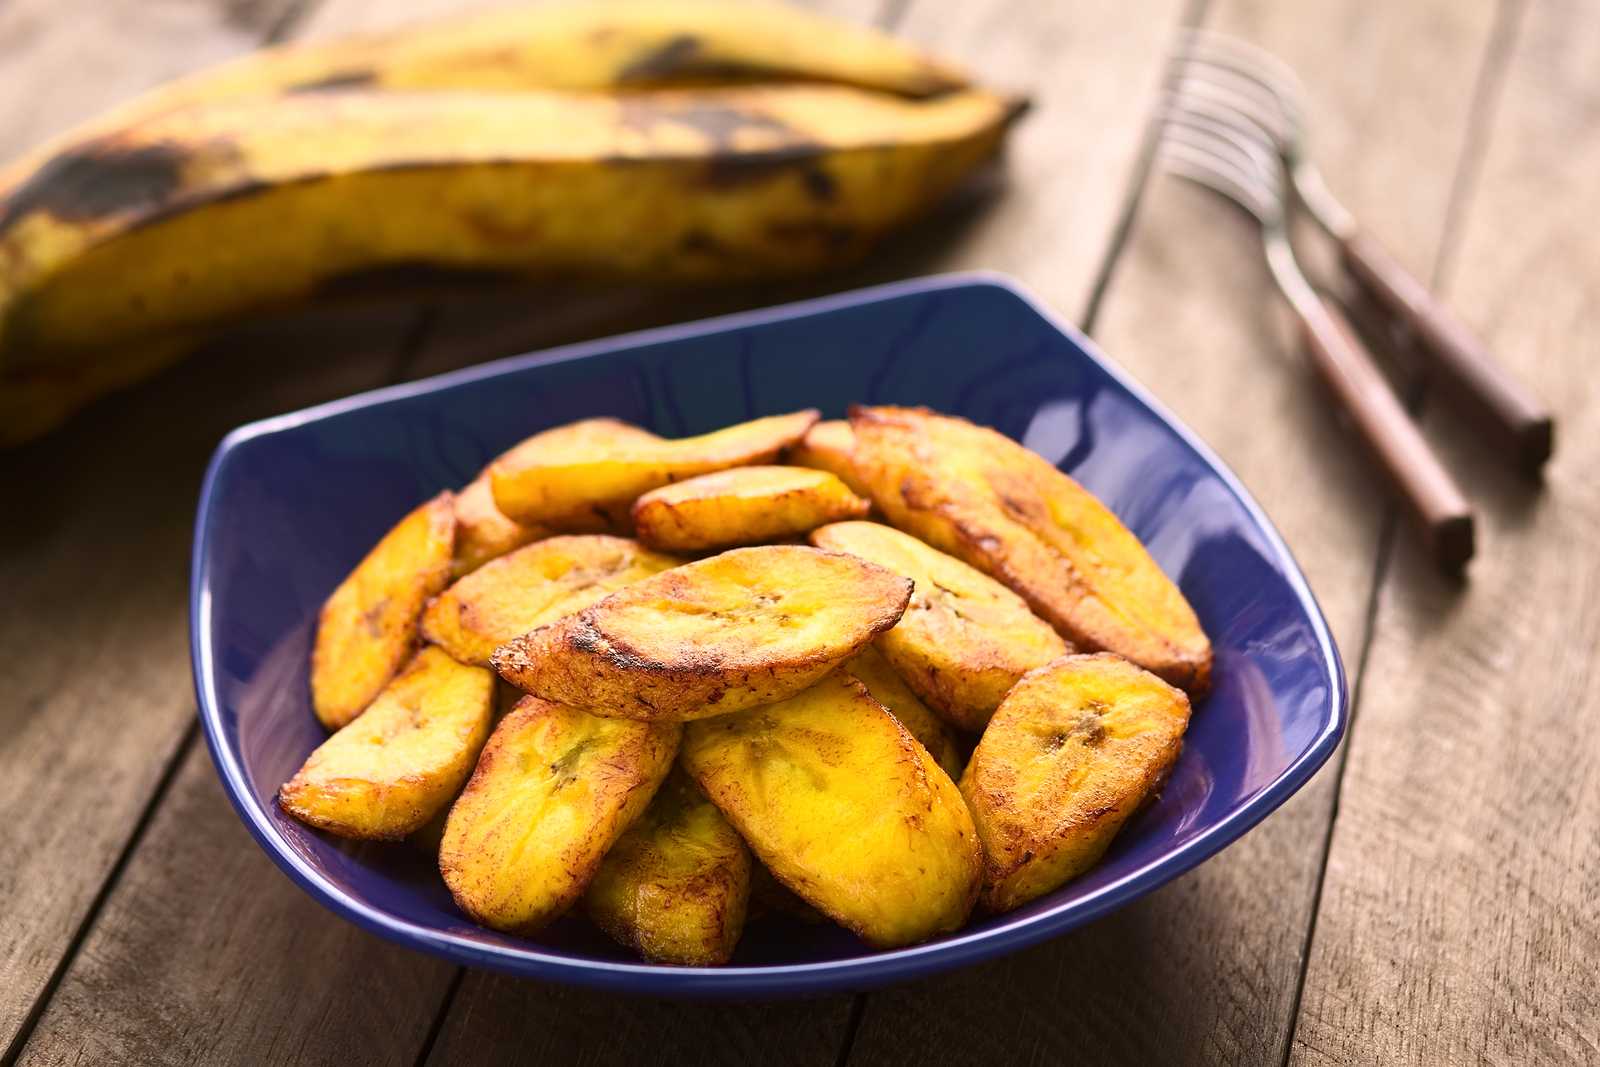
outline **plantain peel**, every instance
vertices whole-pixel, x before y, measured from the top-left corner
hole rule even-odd
[[[682,560],[645,549],[633,540],[605,535],[566,535],[533,543],[495,560],[455,583],[428,605],[422,617],[422,635],[445,649],[458,661],[488,667],[495,648],[527,632],[585,608],[625,586],[681,564]]]
[[[728,468],[768,462],[800,437],[819,417],[815,410],[762,418],[694,437],[669,440],[607,432],[591,432],[574,436],[564,426],[529,439],[490,465],[490,477],[496,505],[516,521],[545,523],[565,529],[593,528],[596,523],[615,526],[630,523],[633,503],[642,495],[669,483]]]
[[[981,878],[981,857],[972,819],[956,787],[906,728],[872,699],[859,681],[839,671],[792,698],[753,710],[689,723],[680,760],[685,768],[777,878],[798,895],[878,949],[914,943],[960,927],[975,904]]]
[[[1118,656],[1104,653],[1066,657],[1026,675],[996,712],[960,780],[986,854],[982,906],[995,913],[1011,910],[1063,884],[1098,862],[1125,821],[1156,790],[1178,758],[1191,707],[1184,693]]]
[[[864,516],[870,508],[869,502],[856,496],[839,478],[825,471],[798,467],[760,465],[740,467],[691,478],[650,491],[636,500],[631,511],[637,537],[654,547],[668,551],[695,552],[795,538],[825,523]]]
[[[663,87],[794,81],[831,83],[919,98],[967,86],[966,73],[885,34],[781,4],[729,4],[712,0],[627,0],[623,2],[525,6],[430,21],[389,32],[271,47],[161,86],[64,135],[0,173],[0,190],[74,141],[186,106],[249,97],[329,93],[352,89],[512,91],[542,89],[637,91]]]
[[[818,547],[855,554],[914,581],[913,595],[901,622],[879,638],[875,645],[916,694],[958,728],[980,732],[1013,685],[1024,674],[1069,652],[1066,642],[1011,590],[966,564],[888,526],[866,522],[842,522],[814,530],[811,539]]]
[[[751,888],[752,861],[743,840],[718,810],[681,771],[674,771],[649,805],[609,851],[584,896],[585,911],[608,935],[648,960],[681,965],[712,965],[724,963],[731,957],[743,929]]]
[[[962,89],[921,101],[829,84],[788,83],[628,93],[361,90],[231,98],[179,107],[76,141],[18,178],[0,202],[0,364],[11,378],[106,359],[105,347],[207,329],[315,297],[342,279],[399,265],[640,283],[722,283],[812,274],[854,263],[889,231],[925,214],[997,150],[1018,103],[982,89]]]
[[[460,665],[439,649],[425,648],[384,688],[365,713],[326,740],[277,794],[280,807],[302,822],[344,837],[397,840],[419,830],[448,805],[471,771],[488,733],[492,715],[493,675],[484,669]]]
[[[526,697],[499,723],[483,750],[471,779],[449,813],[439,851],[440,871],[459,908],[476,921],[495,930],[531,934],[564,912],[581,897],[609,849],[646,807],[670,769],[681,739],[681,725],[598,718],[583,710]]]
[[[736,549],[638,581],[586,609],[513,640],[494,651],[491,664],[503,678],[527,692],[554,701],[588,707],[602,715],[651,720],[684,720],[721,715],[785,698],[813,684],[900,618],[910,594],[910,582],[858,557],[787,544]]]
[[[1041,457],[1000,434],[967,421],[915,408],[859,407],[851,411],[855,469],[889,522],[990,575],[1019,594],[1039,616],[1080,649],[1113,651],[1196,694],[1208,686],[1213,652],[1192,608],[1135,537],[1096,498]]]
[[[338,729],[362,713],[417,647],[419,618],[427,600],[442,590],[449,580],[453,556],[455,517],[452,495],[446,491],[416,509],[386,534],[330,596],[320,612],[311,660],[310,681],[313,708],[320,721],[330,729]]]

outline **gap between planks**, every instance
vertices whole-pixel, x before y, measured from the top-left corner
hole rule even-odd
[[[170,795],[179,772],[199,742],[200,730],[197,707],[189,724],[175,746],[120,852],[95,894],[51,974],[0,1059],[0,1067],[12,1067],[22,1056],[41,1018],[99,918],[133,856],[137,853],[158,810]],[[406,371],[426,344],[434,315],[431,310],[421,310],[397,346],[382,381],[373,383],[374,388],[403,381]],[[298,4],[292,14],[277,22],[273,32],[287,32],[291,24],[302,19],[316,0]],[[430,1043],[436,1036],[446,1006],[441,1006],[439,1018],[429,1033]],[[460,983],[459,971],[447,990],[446,1003]]]
[[[1441,234],[1429,278],[1430,289],[1440,293],[1454,264],[1468,208],[1486,157],[1495,104],[1502,95],[1525,8],[1521,0],[1498,0],[1495,19],[1479,65],[1460,156],[1451,183]],[[1377,631],[1380,603],[1391,574],[1399,538],[1410,535],[1399,508],[1392,500],[1385,509],[1362,628],[1361,643],[1351,688],[1349,720],[1332,768],[1334,782],[1329,815],[1322,842],[1319,869],[1290,1014],[1289,1025],[1280,1063],[1286,1067],[1293,1057],[1332,848],[1349,761]],[[1418,381],[1407,398],[1409,411],[1419,418],[1427,403],[1427,381]]]
[[[1094,273],[1092,282],[1079,319],[1083,332],[1093,338],[1099,310],[1118,262],[1131,234],[1140,201],[1151,180],[1156,136],[1154,121],[1159,100],[1153,97],[1145,115],[1140,146],[1127,179],[1108,244]],[[851,1009],[834,1067],[845,1067],[849,1063],[871,993],[861,992],[853,996]],[[1201,25],[1211,0],[1186,0],[1172,34]],[[926,4],[930,0],[885,0],[883,28],[891,30],[900,23],[914,3]]]

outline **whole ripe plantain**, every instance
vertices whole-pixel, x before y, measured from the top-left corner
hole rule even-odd
[[[653,282],[714,283],[828,270],[860,258],[885,232],[923,213],[994,152],[1021,102],[972,87],[962,73],[884,35],[781,5],[633,2],[497,12],[371,37],[269,50],[162,87],[48,143],[0,172],[0,445],[38,435],[99,394],[149,375],[233,320],[317,297],[344,277],[396,265]]]
[[[886,34],[784,4],[733,4],[712,0],[611,0],[607,3],[573,3],[511,7],[416,23],[396,30],[267,48],[159,86],[50,141],[0,172],[0,194],[70,144],[182,107],[239,98],[333,92],[351,89],[513,91],[535,89],[642,91],[653,88],[800,80],[838,84],[918,98],[966,87],[967,74]]]

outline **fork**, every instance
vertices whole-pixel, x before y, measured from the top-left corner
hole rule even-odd
[[[1288,236],[1285,199],[1288,187],[1282,159],[1268,141],[1246,135],[1181,98],[1171,97],[1164,102],[1155,159],[1164,169],[1225,196],[1251,214],[1259,224],[1265,257],[1272,277],[1296,315],[1316,369],[1407,506],[1436,560],[1447,569],[1461,569],[1473,555],[1475,522],[1470,504],[1425,440],[1385,378],[1336,308],[1319,296],[1299,266]]]
[[[1406,325],[1433,370],[1483,427],[1503,442],[1521,467],[1536,474],[1554,450],[1554,421],[1548,409],[1499,365],[1472,331],[1376,240],[1332,194],[1307,150],[1302,91],[1294,73],[1274,55],[1233,38],[1204,30],[1188,30],[1178,44],[1169,92],[1187,102],[1205,106],[1208,114],[1253,140],[1263,137],[1284,162],[1285,171],[1299,203],[1338,247],[1342,266],[1387,313]]]

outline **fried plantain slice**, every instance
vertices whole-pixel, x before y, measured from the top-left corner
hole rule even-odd
[[[822,524],[864,516],[870,508],[869,502],[855,495],[839,478],[829,472],[801,467],[744,466],[699,476],[649,491],[633,504],[632,517],[637,536],[645,543],[662,550],[691,552],[776,541],[799,536]]]
[[[629,584],[681,564],[682,560],[645,549],[634,540],[606,535],[562,535],[536,542],[495,560],[454,584],[429,604],[422,617],[422,636],[444,648],[460,662],[488,666],[494,649],[519,635],[583,609]]]
[[[278,793],[279,806],[302,822],[344,837],[397,840],[420,829],[448,805],[467,778],[488,735],[492,715],[493,675],[484,669],[460,665],[439,649],[424,647],[385,688],[363,714],[323,742]]]
[[[888,710],[929,752],[938,764],[953,780],[959,778],[963,764],[960,746],[948,726],[922,702],[878,650],[878,641],[865,647],[854,657],[845,663],[843,669],[862,683],[871,697]]]
[[[986,852],[982,906],[993,912],[1009,911],[1063,884],[1096,864],[1126,820],[1162,782],[1179,755],[1191,710],[1186,694],[1115,654],[1072,655],[1029,673],[1003,702],[980,741],[960,781]]]
[[[587,913],[609,936],[651,961],[685,965],[714,965],[728,962],[742,933],[751,886],[752,857],[737,832],[680,769],[673,771],[642,815],[630,825],[606,856],[583,898]]]
[[[456,493],[454,500],[456,535],[451,577],[458,579],[473,572],[486,563],[549,535],[541,526],[514,523],[495,507],[486,471]]]
[[[544,524],[563,530],[603,530],[628,521],[629,508],[640,495],[668,483],[730,467],[773,462],[783,449],[800,439],[819,416],[810,410],[758,419],[699,436],[674,440],[642,439],[609,433],[577,438],[556,436],[560,429],[528,440],[490,466],[491,487],[497,506],[515,522]]]
[[[550,700],[589,707],[598,714],[639,719],[685,720],[732,712],[785,698],[811,685],[900,618],[910,594],[911,582],[857,557],[794,544],[736,549],[637,582],[586,609],[510,641],[495,651],[491,664],[501,676],[523,690]]]
[[[747,910],[747,921],[779,916],[811,925],[829,924],[831,920],[802,899],[779,881],[760,860],[753,859],[752,866],[750,898]]]
[[[340,728],[361,714],[413,653],[418,643],[418,622],[425,603],[444,588],[450,578],[455,526],[453,495],[445,491],[411,512],[386,534],[330,596],[321,610],[311,659],[310,682],[313,709],[321,722],[331,730]]]
[[[1020,594],[1035,612],[1081,649],[1114,651],[1193,693],[1207,687],[1213,652],[1192,608],[1135,537],[1096,498],[1041,457],[1000,434],[961,419],[913,408],[859,407],[851,410],[856,470],[890,522],[987,573]]]
[[[855,438],[847,420],[822,420],[813,425],[806,433],[802,440],[788,451],[785,461],[794,465],[827,471],[839,478],[856,494],[863,497],[870,497],[870,492],[856,475],[853,458]]]
[[[686,729],[681,763],[776,877],[799,896],[877,948],[911,944],[960,927],[974,905],[981,880],[981,854],[970,815],[956,787],[907,729],[870,697],[861,682],[839,670],[793,698],[741,713],[693,722]]]
[[[466,787],[450,811],[439,852],[440,871],[458,906],[479,924],[507,932],[532,933],[567,910],[582,895],[611,846],[647,805],[670,769],[681,738],[682,726],[601,718],[582,710],[526,696],[495,728]]]
[[[819,547],[852,553],[913,580],[915,587],[906,612],[898,624],[879,638],[876,645],[906,683],[926,702],[959,729],[980,731],[1020,676],[1071,651],[1066,642],[1015,593],[978,570],[889,526],[860,521],[834,524],[813,531],[811,541]]]

